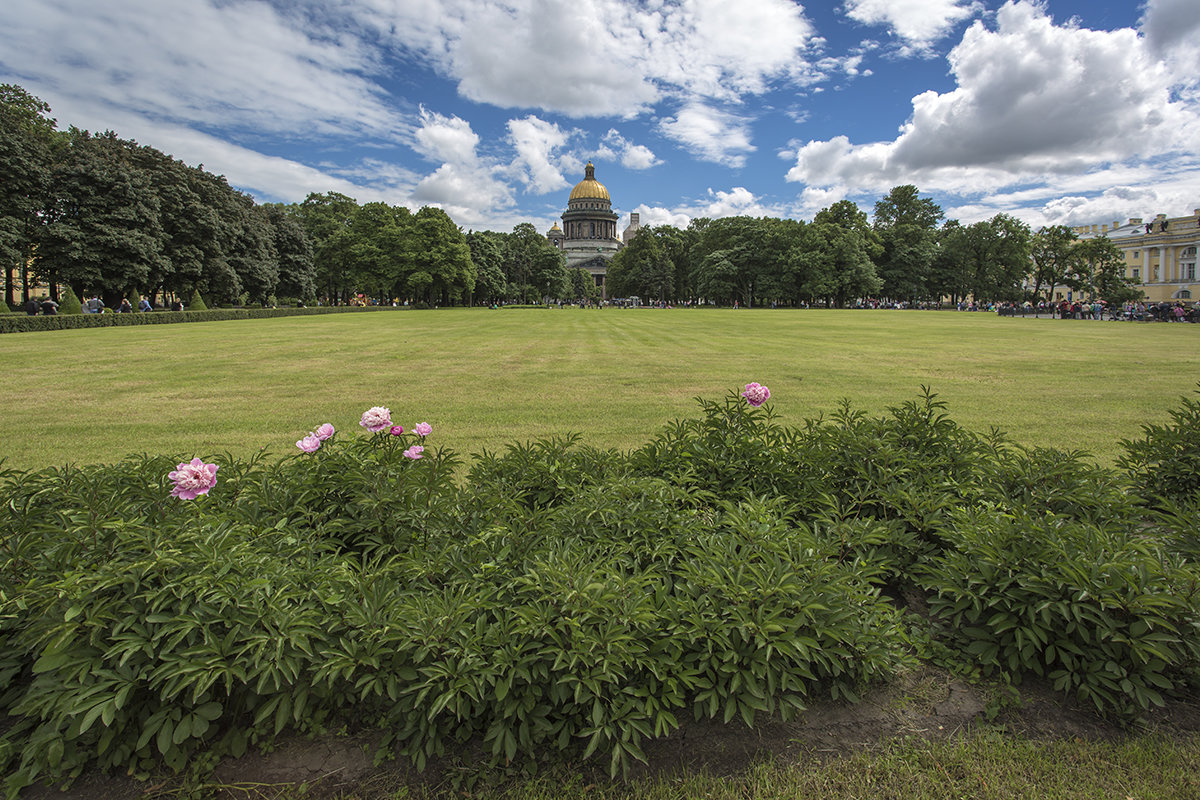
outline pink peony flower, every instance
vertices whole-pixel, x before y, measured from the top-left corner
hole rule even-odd
[[[391,426],[390,409],[383,407],[372,407],[362,414],[360,425],[365,428],[370,432],[375,433],[379,432]]]
[[[219,467],[215,464],[206,464],[198,458],[193,458],[191,462],[178,464],[176,470],[169,473],[168,478],[173,481],[175,485],[171,492],[172,496],[187,500],[195,499],[197,496],[206,494],[216,485],[216,473]]]
[[[404,457],[414,460],[422,459],[424,447],[420,445],[413,445],[403,452]]]
[[[413,429],[414,433],[422,437],[426,437],[432,433],[432,426],[426,422],[422,422],[415,425]]]
[[[757,407],[762,405],[771,396],[768,388],[757,383],[749,383],[741,394],[751,406]]]
[[[307,453],[313,453],[321,447],[321,439],[316,433],[310,433],[296,442],[298,448]]]
[[[397,425],[395,425],[390,428],[389,432],[391,436],[401,436],[404,432],[404,427]]]
[[[335,431],[334,426],[329,423],[324,423],[318,427],[314,433],[317,439],[323,441],[328,439],[334,435]]]

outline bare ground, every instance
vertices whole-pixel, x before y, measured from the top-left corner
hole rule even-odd
[[[712,775],[733,775],[768,757],[782,763],[829,758],[903,739],[944,740],[986,723],[1032,740],[1074,739],[1112,741],[1149,732],[1170,735],[1189,735],[1200,731],[1200,697],[1177,699],[1149,716],[1135,731],[1124,730],[1071,703],[1038,681],[1021,686],[1019,700],[1012,700],[992,721],[985,720],[989,699],[995,704],[996,690],[974,686],[932,667],[901,674],[893,682],[870,691],[858,704],[828,701],[814,703],[798,719],[788,722],[768,721],[750,729],[740,722],[687,721],[670,736],[646,744],[647,765],[636,764],[630,778],[703,770]],[[387,797],[403,784],[433,791],[456,784],[469,775],[484,772],[485,754],[475,745],[436,761],[420,774],[398,759],[373,768],[374,736],[284,738],[271,753],[254,753],[220,763],[208,791],[212,797],[240,800],[276,797],[284,789],[306,783],[309,797],[333,797],[349,792],[364,799]],[[167,795],[178,786],[174,781],[142,783],[132,779],[87,774],[66,791],[43,787],[30,788],[21,796],[35,800],[129,800]],[[590,782],[607,782],[606,764],[597,759],[578,767]]]

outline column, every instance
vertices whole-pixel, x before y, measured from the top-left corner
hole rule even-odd
[[[1147,245],[1143,250],[1143,262],[1141,274],[1141,279],[1143,284],[1147,284],[1151,282],[1152,277],[1151,266],[1150,248]]]

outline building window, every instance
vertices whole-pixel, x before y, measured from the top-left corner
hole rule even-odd
[[[1196,265],[1193,263],[1188,263],[1185,268],[1185,279],[1190,281],[1195,280],[1195,275]]]
[[[1140,268],[1132,268],[1132,280],[1140,280]]]
[[[1140,257],[1140,251],[1139,251],[1134,250],[1132,254],[1132,258],[1135,259],[1139,259]]]
[[[1180,290],[1177,294],[1177,299],[1191,299],[1191,295],[1189,290]]]

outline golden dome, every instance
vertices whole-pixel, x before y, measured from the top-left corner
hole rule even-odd
[[[569,202],[578,200],[595,199],[611,202],[609,193],[605,186],[596,180],[594,176],[594,165],[589,161],[585,169],[585,178],[575,185],[569,196]]]
[[[558,231],[562,232],[561,231],[559,224],[555,222],[552,227],[551,232]]]

